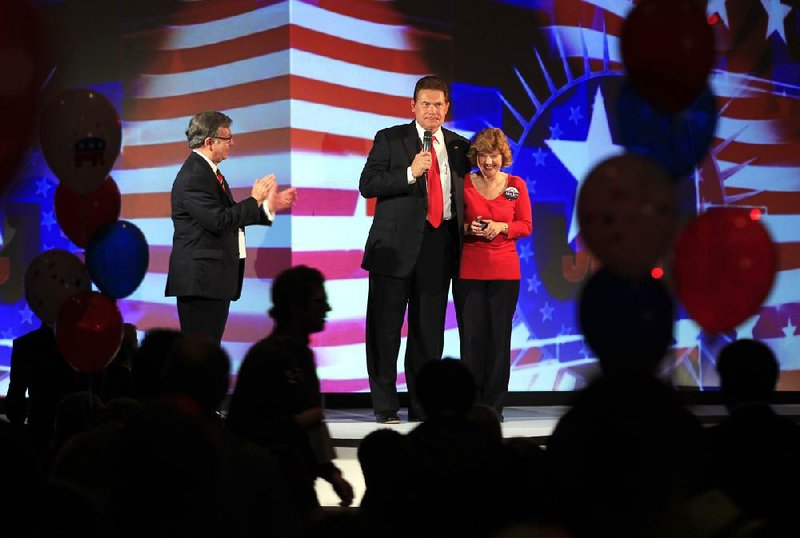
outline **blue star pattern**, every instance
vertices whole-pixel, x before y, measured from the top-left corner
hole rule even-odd
[[[27,304],[26,302],[19,311],[21,319],[21,323],[25,325],[33,325],[33,320],[34,314]]]
[[[587,262],[590,258],[581,252],[576,237],[570,233],[577,192],[586,172],[578,165],[589,161],[588,157],[602,159],[618,150],[609,120],[616,114],[614,98],[623,79],[618,72],[603,71],[584,78],[555,92],[542,106],[526,128],[527,137],[520,141],[519,159],[515,158],[512,172],[526,180],[532,201],[534,230],[531,237],[518,240],[517,247],[521,265],[522,277],[518,306],[520,323],[527,329],[528,347],[537,349],[539,362],[554,361],[570,371],[575,379],[583,379],[592,357],[577,326],[576,302],[581,285],[592,272]],[[537,386],[526,390],[554,390],[556,386]],[[531,186],[535,182],[537,187],[535,194]],[[601,108],[592,108],[596,102]],[[582,111],[592,111],[586,116]]]
[[[536,274],[534,274],[529,278],[527,279],[527,283],[528,287],[526,291],[531,292],[531,290],[534,294],[538,294],[539,287],[541,286],[541,282]]]
[[[47,166],[43,156],[38,151],[31,151],[22,162],[18,174],[12,182],[16,187],[8,193],[3,210],[5,218],[0,224],[0,234],[6,243],[0,244],[0,256],[11,257],[12,271],[23,271],[38,253],[56,248],[76,253],[82,252],[63,235],[54,211],[54,201],[56,180]],[[23,278],[18,272],[0,287],[0,317],[3,327],[0,340],[0,373],[10,367],[10,357],[12,340],[38,327],[39,321],[24,299]]]
[[[50,211],[48,212],[44,212],[42,218],[42,227],[46,228],[50,232],[53,226],[57,226],[57,222],[55,218],[55,211]],[[60,233],[60,228],[59,231]]]
[[[541,308],[538,310],[541,312],[542,316],[542,322],[549,320],[553,321],[552,320],[552,316],[554,309],[550,306],[548,302],[545,302],[545,305]]]
[[[533,155],[535,162],[535,166],[546,166],[545,159],[548,153],[541,148],[537,148]]]
[[[570,117],[569,119],[576,125],[578,125],[580,121],[583,117],[580,111],[580,106],[575,106],[577,107],[570,107]]]
[[[518,244],[518,254],[522,262],[528,262],[531,257],[532,259],[533,253],[529,242],[522,242]]]
[[[52,186],[46,177],[42,176],[36,183],[36,196],[41,196],[46,198]]]

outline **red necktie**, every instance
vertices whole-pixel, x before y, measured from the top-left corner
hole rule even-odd
[[[221,188],[224,192],[226,190],[224,182],[224,177],[219,169],[217,169],[217,178]]]
[[[438,228],[442,221],[443,217],[443,197],[438,159],[432,142],[430,149],[432,156],[432,164],[427,173],[428,211],[427,219],[434,228]],[[433,143],[437,139],[433,137]]]

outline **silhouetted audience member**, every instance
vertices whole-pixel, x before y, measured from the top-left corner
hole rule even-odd
[[[465,416],[472,408],[475,403],[476,395],[476,387],[472,375],[460,361],[450,358],[445,358],[439,361],[431,361],[425,364],[419,373],[418,394],[420,405],[426,418],[446,416]]]
[[[143,400],[163,394],[163,375],[167,357],[173,344],[182,335],[178,330],[158,328],[147,331],[132,358],[131,365],[131,376],[133,397]]]
[[[162,380],[164,392],[186,395],[199,405],[206,417],[214,418],[229,388],[230,368],[230,360],[225,350],[210,340],[196,335],[183,335],[172,343],[163,368]]]
[[[479,422],[470,419],[469,414],[475,402],[476,387],[470,373],[459,360],[445,359],[426,363],[417,375],[417,395],[426,419],[407,435],[410,493],[408,507],[418,523],[411,530],[424,536],[484,536],[497,525],[503,496],[500,490],[499,459],[502,445],[496,434]]]
[[[107,538],[112,536],[112,524],[109,516],[97,502],[94,496],[75,484],[58,480],[51,480],[40,489],[36,501],[36,515],[31,521],[31,538]]]
[[[600,269],[588,282],[579,298],[579,319],[587,344],[597,355],[602,375],[576,394],[573,406],[559,421],[547,443],[553,502],[565,524],[579,536],[645,536],[643,529],[673,499],[691,497],[707,485],[703,477],[708,455],[700,422],[680,404],[672,387],[656,377],[657,368],[672,342],[673,310],[669,294],[660,282],[652,279],[632,283]]]
[[[400,432],[383,427],[370,433],[362,439],[358,446],[357,457],[364,477],[365,491],[360,504],[360,509],[369,519],[375,528],[380,530],[382,534],[391,534],[392,528],[397,526],[396,518],[398,506],[405,506],[408,502],[409,488],[408,477],[409,461],[404,437]]]
[[[187,397],[174,396],[151,399],[142,406],[142,411],[126,426],[120,438],[119,447],[112,464],[110,502],[115,535],[121,538],[147,536],[165,538],[208,536],[224,536],[222,463],[223,459],[218,432],[204,418],[199,406]]]
[[[13,426],[0,417],[0,460],[3,464],[0,482],[0,507],[2,507],[2,523],[7,530],[15,529],[18,536],[27,536],[36,508],[34,502],[38,487],[42,484],[43,476],[40,464],[34,454],[29,436],[23,435],[19,428]]]
[[[484,428],[488,436],[494,439],[499,443],[503,443],[503,435],[501,422],[503,421],[502,415],[493,406],[486,404],[476,404],[468,411],[467,416],[468,420],[480,427]]]
[[[92,430],[98,424],[98,415],[102,412],[103,404],[98,395],[87,390],[86,391],[74,392],[64,397],[58,404],[56,412],[54,433],[50,448],[50,463],[54,460],[58,452],[69,439],[78,434]]]
[[[504,441],[500,457],[498,474],[501,480],[500,495],[504,500],[500,502],[498,518],[508,525],[515,525],[552,522],[551,485],[548,479],[548,464],[547,455],[541,446],[533,440],[521,437],[512,437]]]
[[[226,352],[215,342],[193,335],[186,335],[177,340],[172,347],[164,371],[164,390],[169,393],[188,397],[198,404],[209,423],[217,426],[222,448],[222,507],[227,537],[263,537],[296,535],[305,523],[320,516],[315,491],[307,482],[300,459],[297,455],[286,451],[275,452],[242,439],[224,430],[218,412],[229,386],[230,362]]]
[[[73,435],[66,439],[56,455],[51,475],[51,480],[71,485],[77,488],[92,499],[94,506],[104,514],[110,518],[109,496],[110,498],[113,462],[120,448],[119,444],[126,426],[137,417],[141,407],[138,401],[130,398],[116,398],[99,408],[96,412],[93,428]]]
[[[101,399],[105,403],[116,398],[124,398],[131,397],[133,393],[131,374],[131,365],[138,346],[138,340],[136,326],[126,322],[123,326],[123,337],[120,348],[113,358],[100,374],[97,392]]]
[[[324,329],[326,315],[330,310],[324,286],[324,277],[318,270],[301,265],[285,270],[276,277],[272,286],[272,307],[269,311],[276,324],[272,334],[257,343],[248,351],[238,373],[237,382],[229,407],[228,423],[232,430],[245,438],[267,447],[282,445],[294,447],[306,463],[308,481],[312,484],[318,476],[330,482],[345,507],[353,501],[353,489],[333,462],[334,454],[322,408],[322,398],[312,350],[309,346],[309,336]]]
[[[53,329],[43,323],[39,328],[13,340],[11,359],[10,383],[5,403],[7,416],[13,425],[21,427],[27,422],[35,451],[40,462],[45,467],[55,427],[56,409],[60,401],[70,393],[88,388],[88,381],[78,374],[66,360],[57,346]],[[26,403],[26,390],[29,396]]]
[[[795,537],[800,536],[800,521],[796,509],[800,504],[800,464],[797,459],[800,452],[800,427],[790,420],[777,414],[769,404],[779,378],[779,365],[771,349],[762,342],[743,338],[728,345],[719,354],[717,366],[723,398],[730,416],[709,431],[716,479],[724,491],[749,515],[767,520],[768,536]]]

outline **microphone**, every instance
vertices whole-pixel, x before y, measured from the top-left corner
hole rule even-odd
[[[430,151],[432,143],[432,132],[427,130],[423,134],[423,146],[422,144],[423,151]],[[423,178],[427,183],[427,169],[423,174]]]

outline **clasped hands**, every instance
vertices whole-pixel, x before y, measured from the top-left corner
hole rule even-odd
[[[251,196],[258,202],[259,206],[266,202],[269,208],[274,212],[278,212],[290,209],[295,204],[297,197],[297,189],[292,187],[281,190],[279,190],[274,174],[270,174],[256,180],[252,188]]]
[[[485,238],[485,239],[492,240],[506,229],[506,224],[501,222],[489,220],[482,220],[482,216],[477,216],[468,226],[467,231],[468,235],[472,235]]]

